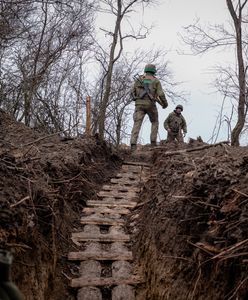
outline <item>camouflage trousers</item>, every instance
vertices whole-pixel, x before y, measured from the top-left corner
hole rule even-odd
[[[152,143],[156,142],[158,130],[158,113],[156,105],[152,104],[154,105],[144,106],[138,105],[135,107],[135,111],[133,116],[134,124],[132,129],[131,138],[131,142],[130,140],[131,145],[133,145],[137,143],[137,141],[142,123],[145,116],[147,114],[151,123],[151,133],[150,137],[151,143]]]
[[[176,132],[170,131],[169,133],[168,131],[167,138],[167,142],[171,142],[176,141],[180,143],[183,143],[184,141],[182,133],[179,131],[180,132]]]

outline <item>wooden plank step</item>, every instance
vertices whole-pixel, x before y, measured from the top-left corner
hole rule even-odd
[[[148,177],[144,172],[138,174],[134,173],[127,172],[124,172],[116,174],[114,178],[119,179],[126,179],[131,180],[136,183],[142,181]]]
[[[111,191],[115,192],[115,193],[119,191],[122,192],[128,192],[133,191],[131,192],[136,192],[140,191],[140,188],[136,186],[135,185],[135,184],[128,186],[116,184],[117,185],[106,185],[102,186],[102,191]]]
[[[126,285],[124,284],[131,285],[135,285],[141,283],[145,282],[144,281],[142,277],[135,275],[134,277],[134,275],[127,278],[117,278],[119,279],[111,278],[88,278],[84,277],[72,279],[70,285],[72,286],[70,287],[78,288],[90,286],[105,286],[122,285]]]
[[[131,199],[137,197],[137,192],[131,192],[133,191],[127,192],[122,192],[106,191],[99,191],[101,192],[97,193],[97,196],[101,198],[105,197],[108,198],[114,198],[119,199],[126,198]]]
[[[80,242],[81,241],[93,241],[112,242],[125,242],[130,241],[130,236],[125,234],[119,233],[114,233],[98,234],[90,233],[78,232],[76,233],[72,233],[72,238],[74,241],[76,240]]]
[[[139,169],[136,167],[132,169],[128,168],[127,166],[125,167],[122,166],[121,174],[126,174],[124,173],[131,174],[134,176],[135,176],[139,177],[141,173],[141,169]]]
[[[145,167],[137,165],[131,165],[123,164],[121,168],[122,171],[127,171],[135,173],[141,173],[141,172]]]
[[[131,251],[121,252],[117,253],[104,251],[96,253],[83,251],[85,252],[70,252],[68,256],[68,259],[74,261],[94,260],[105,261],[105,260],[114,261],[131,261],[133,260],[133,256]]]
[[[129,179],[134,181],[140,178],[140,174],[138,174],[128,171],[130,172],[126,172],[122,171],[124,172],[118,173],[115,175],[115,178],[129,178]]]
[[[127,178],[113,178],[109,181],[113,184],[115,184],[122,187],[127,187],[132,186],[137,187],[137,186],[139,182],[138,178],[137,180],[131,180]]]
[[[144,162],[129,161],[125,161],[124,160],[123,165],[131,165],[138,166],[151,167],[152,165],[148,163]]]
[[[118,214],[122,215],[126,215],[130,213],[130,210],[125,208],[117,208],[99,207],[86,207],[83,209],[83,213],[88,214],[96,213],[97,214],[107,214],[114,215]]]
[[[126,222],[122,219],[118,219],[110,218],[102,216],[93,215],[93,216],[86,217],[82,217],[80,223],[86,225],[88,224],[93,225],[108,225],[113,226],[118,225],[122,225]]]
[[[90,207],[96,207],[94,206],[103,207],[119,207],[130,208],[134,208],[137,204],[137,202],[133,201],[124,201],[116,200],[110,201],[112,200],[108,200],[102,199],[104,200],[98,200],[100,201],[94,200],[89,200],[87,201],[87,205]]]

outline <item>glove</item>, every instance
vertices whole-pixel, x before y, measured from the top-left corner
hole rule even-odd
[[[168,105],[167,101],[163,101],[162,104],[162,108],[164,109],[168,107]]]

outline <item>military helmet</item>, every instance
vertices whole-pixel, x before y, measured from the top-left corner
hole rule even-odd
[[[176,106],[176,109],[179,109],[177,108],[181,109],[182,112],[183,110],[183,106],[179,104],[179,105]]]
[[[155,74],[157,70],[156,71],[156,66],[153,64],[147,64],[145,67],[144,71],[145,73],[148,72]]]

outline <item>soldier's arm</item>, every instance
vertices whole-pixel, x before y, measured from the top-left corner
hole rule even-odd
[[[165,130],[168,130],[169,129],[169,125],[171,114],[169,114],[167,118],[166,118],[164,122],[164,126]]]
[[[187,124],[185,119],[182,115],[182,129],[184,133],[187,133]]]
[[[135,83],[134,83],[131,89],[130,94],[133,100],[134,101],[135,101],[137,96],[136,95],[136,87]]]
[[[162,88],[161,84],[159,80],[157,80],[157,84],[156,89],[157,96],[158,96],[162,103],[162,107],[165,108],[168,106],[168,102],[166,98],[165,94]]]

